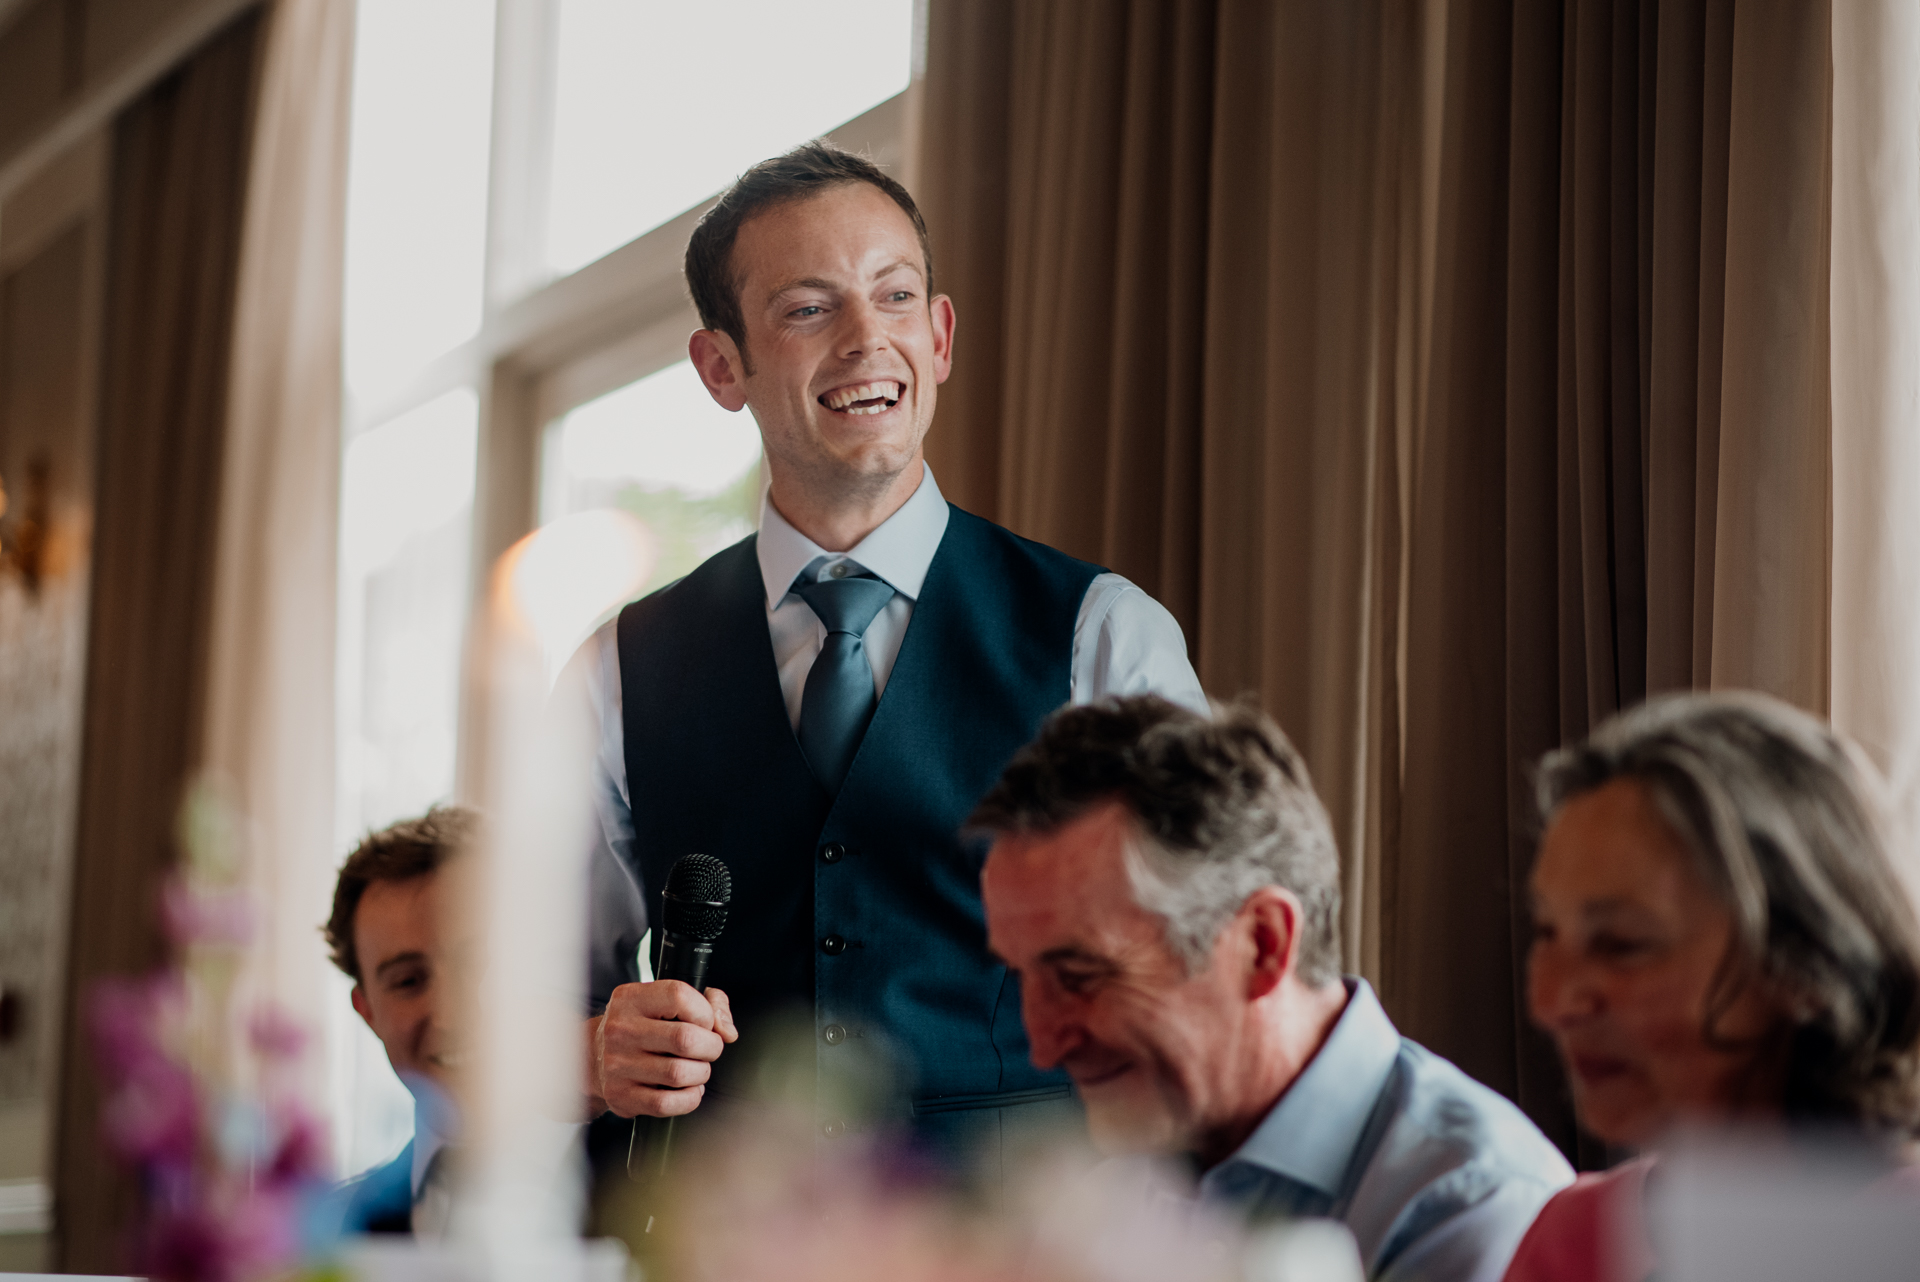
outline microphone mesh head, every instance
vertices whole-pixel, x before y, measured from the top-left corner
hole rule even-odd
[[[718,939],[725,925],[731,893],[731,872],[721,860],[708,855],[695,853],[682,856],[670,870],[663,893],[664,904],[662,925],[665,931],[686,936],[696,941],[710,943]]]

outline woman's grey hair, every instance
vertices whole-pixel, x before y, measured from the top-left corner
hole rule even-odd
[[[1760,981],[1778,994],[1791,1019],[1786,1115],[1795,1120],[1848,1124],[1898,1138],[1920,1131],[1920,921],[1890,857],[1883,783],[1859,750],[1818,719],[1770,697],[1745,692],[1663,696],[1604,722],[1586,741],[1548,754],[1536,774],[1539,809],[1548,823],[1571,800],[1621,778],[1640,782],[1695,856],[1697,871],[1733,913],[1734,939],[1711,988],[1703,1032],[1716,1043],[1716,1023],[1749,982]]]
[[[1211,720],[1157,696],[1141,695],[1064,708],[1048,718],[1034,741],[1018,753],[969,820],[969,829],[991,835],[1054,832],[1104,802],[1120,800],[1136,820],[1137,836],[1124,855],[1137,903],[1165,920],[1168,946],[1191,974],[1204,968],[1221,931],[1256,889],[1280,885],[1300,900],[1304,916],[1295,964],[1302,982],[1318,987],[1340,976],[1338,858],[1329,822],[1298,753],[1272,720],[1250,704],[1218,705]]]

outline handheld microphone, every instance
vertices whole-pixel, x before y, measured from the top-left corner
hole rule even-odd
[[[663,889],[659,941],[653,974],[660,980],[678,980],[702,992],[715,943],[724,929],[731,895],[731,874],[726,864],[710,855],[695,853],[683,856],[672,866]],[[668,1118],[653,1128],[659,1151],[655,1178],[664,1178],[670,1153],[674,1119]],[[640,1130],[637,1118],[628,1154],[629,1175],[633,1176],[633,1160]],[[646,1232],[650,1232],[653,1220],[649,1216]]]
[[[664,889],[660,940],[655,975],[660,980],[681,980],[698,991],[702,990],[714,947],[724,928],[731,895],[731,875],[726,864],[710,855],[686,854],[671,867]]]

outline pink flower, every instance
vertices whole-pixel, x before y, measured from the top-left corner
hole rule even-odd
[[[275,1007],[263,1006],[256,1009],[249,1020],[248,1031],[250,1041],[255,1050],[265,1057],[277,1061],[290,1060],[298,1056],[306,1044],[307,1036],[305,1029]]]
[[[187,1167],[195,1160],[200,1130],[200,1107],[191,1073],[176,1062],[155,1058],[133,1073],[108,1095],[102,1109],[102,1126],[108,1145],[124,1159],[132,1163]]]
[[[240,1282],[269,1276],[284,1269],[297,1253],[293,1206],[287,1199],[273,1196],[248,1196],[223,1213],[204,1203],[158,1212],[144,1235],[136,1265],[159,1282]]]
[[[272,1189],[300,1186],[323,1176],[325,1144],[321,1130],[316,1122],[295,1106],[283,1105],[283,1129],[280,1141],[262,1177],[265,1186]]]
[[[169,938],[178,945],[207,944],[236,946],[248,943],[253,935],[254,913],[247,895],[241,891],[199,891],[176,879],[169,880],[163,889],[162,902],[163,918]]]
[[[181,1012],[185,1002],[184,990],[177,977],[159,975],[148,978],[127,980],[102,980],[93,987],[89,1003],[90,1024],[103,1074],[111,1082],[123,1080],[157,1060],[169,1058],[160,1038],[162,1027]]]

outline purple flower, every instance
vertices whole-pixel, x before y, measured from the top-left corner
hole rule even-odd
[[[176,1062],[155,1058],[131,1075],[107,1096],[102,1112],[102,1127],[109,1146],[125,1160],[138,1164],[184,1167],[192,1165],[198,1149],[201,1112],[192,1075]]]
[[[226,1282],[234,1276],[221,1224],[208,1208],[192,1207],[184,1210],[160,1213],[148,1227],[136,1260],[136,1267],[160,1282]]]
[[[251,1196],[222,1211],[204,1203],[160,1212],[149,1224],[138,1253],[137,1266],[159,1282],[245,1282],[281,1272],[297,1253],[293,1205],[287,1198]]]
[[[161,1040],[161,1027],[182,1010],[185,1003],[184,989],[176,977],[163,974],[140,979],[99,981],[93,988],[89,1004],[90,1022],[103,1074],[110,1082],[127,1079],[152,1063],[169,1058]]]

